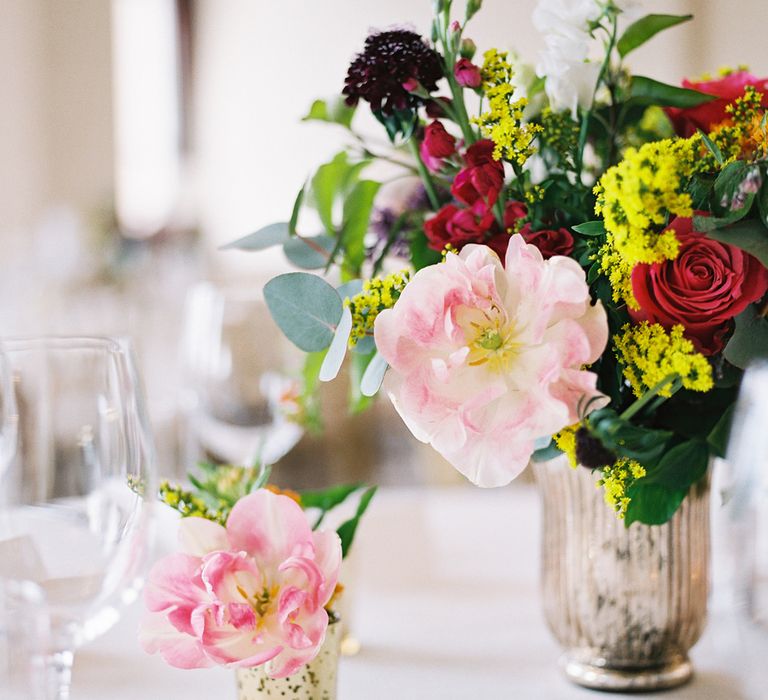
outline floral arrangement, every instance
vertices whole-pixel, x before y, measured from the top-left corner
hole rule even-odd
[[[768,82],[740,68],[675,86],[629,73],[623,59],[655,35],[690,20],[691,16],[645,14],[631,0],[541,0],[533,15],[545,45],[535,69],[492,47],[480,59],[466,29],[482,2],[437,0],[429,39],[402,28],[373,32],[349,67],[341,102],[316,100],[307,116],[347,130],[351,145],[319,168],[299,193],[289,221],[272,225],[230,244],[235,249],[256,250],[281,244],[289,260],[303,270],[323,270],[335,284],[312,272],[293,272],[273,278],[263,290],[272,315],[286,336],[307,353],[320,380],[334,379],[347,355],[358,408],[382,386],[413,435],[433,447],[479,486],[500,486],[517,476],[530,461],[565,453],[572,464],[600,470],[606,501],[626,522],[663,523],[671,517],[692,485],[705,474],[712,456],[722,455],[743,370],[755,357],[768,355],[768,183]],[[411,191],[398,205],[382,206],[383,183],[362,176],[375,161],[414,181]],[[365,103],[386,130],[392,149],[380,152],[353,128],[354,112]],[[314,236],[300,230],[312,208],[324,230]]]
[[[338,486],[322,491],[286,492],[267,484],[269,468],[201,464],[201,476],[190,475],[193,491],[164,482],[160,488],[160,499],[182,515],[179,533],[180,552],[166,556],[151,568],[144,595],[148,611],[139,636],[147,653],[159,653],[170,666],[187,669],[219,665],[248,668],[263,665],[271,678],[287,678],[318,655],[329,624],[337,621],[333,607],[343,589],[338,580],[342,560],[349,551],[360,520],[375,493],[375,487],[363,490],[354,516],[342,523],[336,531],[319,529],[327,514],[363,487],[358,485]]]

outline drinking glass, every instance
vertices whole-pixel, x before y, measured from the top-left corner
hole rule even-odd
[[[195,286],[188,294],[181,352],[184,375],[185,393],[182,400],[186,426],[183,440],[184,466],[190,470],[199,459],[222,463],[250,466],[257,461],[272,465],[294,447],[303,434],[300,426],[287,418],[284,407],[290,403],[296,384],[279,372],[286,360],[286,347],[269,315],[265,302],[259,295],[233,289],[225,290],[206,282]]]
[[[745,373],[735,411],[728,450],[728,477],[723,489],[726,499],[728,541],[736,600],[754,621],[768,628],[768,362],[752,365]]]
[[[154,488],[151,440],[132,354],[126,343],[111,338],[43,337],[5,340],[3,344],[12,375],[18,433],[16,452],[0,482],[0,580],[33,584],[40,588],[50,628],[45,654],[48,699],[68,699],[73,655],[76,646],[103,633],[118,619],[121,606],[136,598],[148,556],[151,498]]]

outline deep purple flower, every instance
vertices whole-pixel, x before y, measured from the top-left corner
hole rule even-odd
[[[417,81],[428,93],[436,90],[438,80],[444,76],[441,57],[424,39],[414,32],[406,30],[392,30],[372,34],[366,39],[364,51],[355,58],[349,68],[343,91],[348,105],[353,106],[361,99],[370,103],[372,109],[390,116],[394,111],[417,107],[424,100],[408,90]]]

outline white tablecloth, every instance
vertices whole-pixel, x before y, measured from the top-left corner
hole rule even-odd
[[[538,501],[532,486],[516,486],[490,491],[467,488],[380,491],[363,524],[346,580],[351,610],[347,618],[363,647],[357,656],[343,658],[340,670],[340,700],[467,700],[471,699],[568,700],[626,697],[588,691],[571,686],[561,677],[556,663],[560,651],[546,629],[540,609],[538,586],[538,539],[540,530]],[[72,700],[235,700],[234,672],[221,669],[182,671],[167,667],[159,658],[145,655],[136,643],[136,629],[141,612],[137,603],[109,633],[78,651]],[[662,695],[667,700],[765,700],[768,696],[768,634],[741,623],[726,605],[718,604],[716,594],[707,632],[691,654],[698,674],[688,686]],[[160,550],[167,548],[175,525],[163,517]]]

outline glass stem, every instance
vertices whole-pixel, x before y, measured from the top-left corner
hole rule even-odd
[[[50,653],[47,658],[46,664],[47,678],[47,700],[70,700],[70,693],[74,655],[70,648]]]

